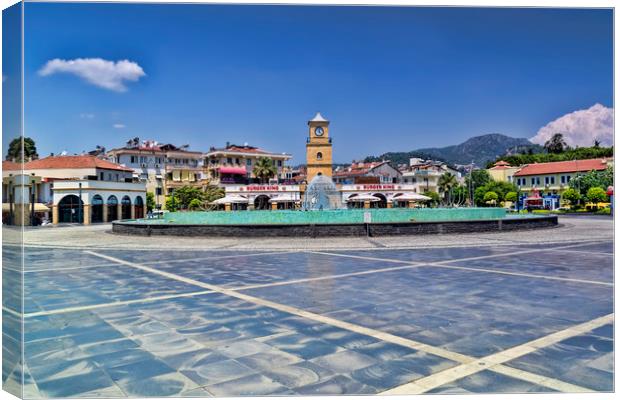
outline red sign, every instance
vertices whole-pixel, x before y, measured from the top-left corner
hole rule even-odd
[[[249,191],[278,191],[280,186],[276,185],[254,185],[252,186],[247,186],[246,190]]]
[[[393,190],[395,189],[395,185],[385,184],[369,184],[367,185],[363,185],[363,190]]]

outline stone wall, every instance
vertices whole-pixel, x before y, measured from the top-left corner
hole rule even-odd
[[[544,228],[556,226],[558,222],[557,216],[535,216],[537,217],[491,220],[443,222],[411,222],[389,223],[353,224],[318,224],[298,225],[288,224],[277,225],[273,224],[265,225],[218,225],[166,224],[162,223],[154,224],[118,221],[113,223],[113,233],[146,236],[200,236],[223,237],[315,237],[338,236],[377,236],[434,234],[453,233],[467,233]]]

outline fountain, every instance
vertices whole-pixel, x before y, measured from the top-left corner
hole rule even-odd
[[[343,206],[341,195],[330,177],[318,174],[310,182],[307,187],[302,205],[302,209],[306,211],[311,210],[333,210],[347,208]]]

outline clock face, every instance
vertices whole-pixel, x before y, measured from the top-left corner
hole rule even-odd
[[[315,130],[315,135],[318,136],[322,136],[324,133],[324,131],[322,127],[317,127]]]

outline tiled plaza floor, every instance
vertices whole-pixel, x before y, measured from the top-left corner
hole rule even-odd
[[[169,250],[26,248],[24,282],[25,397],[74,397],[290,395],[401,393],[429,393],[595,391],[613,391],[613,248],[610,240],[543,245],[525,244],[452,248],[297,251]],[[20,310],[19,273],[14,270],[18,253],[10,246],[4,246],[4,382],[15,377],[19,354],[19,320],[14,313]]]

